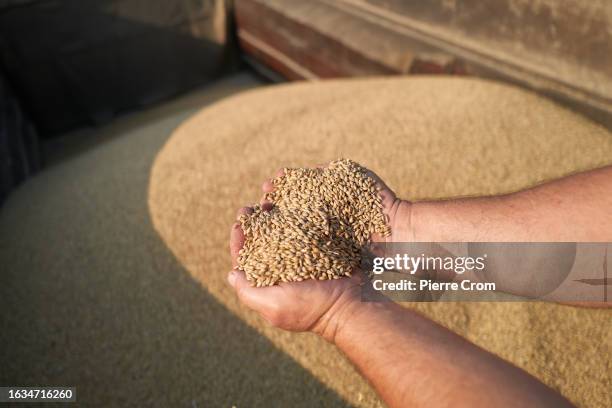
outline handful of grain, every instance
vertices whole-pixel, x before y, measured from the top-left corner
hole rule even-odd
[[[238,256],[238,268],[244,271],[248,280],[255,286],[267,286],[282,282],[301,281],[305,279],[336,279],[343,276],[350,276],[352,270],[360,263],[361,249],[369,240],[372,233],[388,236],[391,232],[382,209],[382,203],[374,181],[358,163],[345,159],[339,159],[329,164],[328,168],[284,168],[284,175],[273,179],[274,191],[265,195],[267,200],[275,206],[268,212],[256,205],[252,214],[240,216],[239,220],[245,236],[245,243]]]

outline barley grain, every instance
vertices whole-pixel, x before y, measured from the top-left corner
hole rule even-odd
[[[245,237],[245,243],[238,255],[238,267],[245,272],[248,280],[255,286],[267,286],[282,282],[301,281],[305,279],[326,280],[351,275],[352,270],[360,263],[361,248],[368,243],[372,232],[386,237],[391,233],[379,194],[379,188],[364,168],[355,162],[343,158],[330,163],[325,169],[285,168],[283,175],[272,180],[274,190],[264,196],[273,206],[272,210],[266,212],[257,204],[251,214],[243,214],[239,218]]]

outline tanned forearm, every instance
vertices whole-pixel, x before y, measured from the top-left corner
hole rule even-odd
[[[390,407],[420,406],[548,406],[553,407],[570,406],[569,402],[525,372],[472,344],[459,336],[414,312],[392,303],[366,303],[355,300],[339,303],[343,309],[333,315],[339,316],[337,323],[324,325],[335,329],[325,330],[322,334],[341,349],[373,385]],[[410,224],[409,228],[399,228],[410,232],[410,236],[404,237],[406,241],[431,242],[612,242],[612,166],[568,177],[520,192],[497,197],[477,198],[399,205],[397,219]]]
[[[570,176],[515,193],[499,196],[401,204],[399,211],[404,211],[404,216],[396,218],[410,223],[411,239],[418,242],[612,242],[612,166]],[[563,256],[546,262],[546,270],[541,269],[541,262],[537,273],[560,274],[568,271],[557,267],[555,261],[561,261]],[[604,302],[598,294],[593,294],[594,298],[575,304],[592,307],[612,307],[612,302]],[[523,288],[519,286],[513,288],[508,287],[505,291],[520,296],[527,296]],[[524,269],[513,273],[536,273],[535,266],[534,270]]]
[[[612,242],[612,166],[571,176],[516,193],[495,197],[471,198],[445,201],[427,202],[419,202],[411,204],[411,221],[415,241],[424,242],[494,242]]]
[[[356,300],[345,303],[343,312],[335,314],[340,318],[332,328],[321,334],[341,349],[369,381],[390,407],[509,407],[524,406],[537,407],[561,407],[572,406],[564,398],[525,372],[476,346],[459,336],[415,312],[393,303],[367,303]]]

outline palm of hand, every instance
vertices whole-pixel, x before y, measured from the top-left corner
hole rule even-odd
[[[357,296],[360,283],[359,278],[341,279],[324,281],[312,280],[307,280],[300,282],[282,283],[275,286],[257,288],[250,285],[242,272],[231,271],[229,279],[239,298],[245,305],[259,313],[269,324],[282,329],[292,331],[314,331],[322,334],[328,330],[331,325],[335,323],[333,315],[340,309],[342,302],[352,300]]]

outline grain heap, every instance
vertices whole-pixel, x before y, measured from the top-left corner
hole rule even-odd
[[[343,276],[350,276],[351,272],[360,262],[361,249],[369,240],[372,233],[388,236],[391,232],[382,209],[382,203],[374,180],[367,175],[367,170],[355,162],[345,159],[340,159],[330,163],[327,168],[286,168],[283,175],[273,180],[274,191],[266,194],[266,200],[274,205],[271,210],[265,211],[257,204],[252,214],[240,216],[239,221],[245,234],[245,243],[238,256],[238,267],[245,272],[248,280],[255,286],[267,286],[282,282],[301,281],[305,279],[336,279]]]

